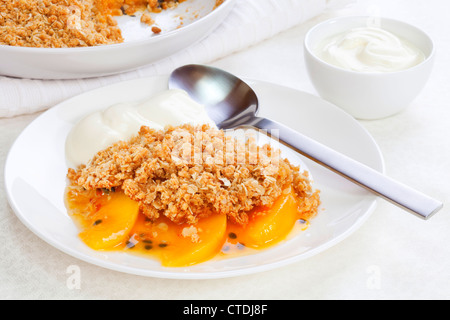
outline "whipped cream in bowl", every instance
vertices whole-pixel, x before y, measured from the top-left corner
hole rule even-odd
[[[392,72],[404,70],[416,66],[425,60],[425,54],[417,47],[407,40],[403,39],[388,31],[378,27],[358,27],[329,37],[320,42],[314,51],[318,57],[327,62],[338,67],[358,72]]]
[[[435,54],[435,47],[432,39],[423,31],[414,26],[401,21],[387,18],[378,18],[375,25],[373,17],[357,16],[347,16],[328,20],[318,24],[309,30],[304,41],[304,55],[307,72],[314,87],[319,95],[324,99],[340,107],[351,115],[358,119],[369,120],[380,119],[395,115],[408,107],[420,93],[429,79],[434,64]]]

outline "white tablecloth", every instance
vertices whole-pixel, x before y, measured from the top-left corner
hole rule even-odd
[[[318,255],[297,263],[274,270],[236,278],[196,281],[155,279],[119,273],[94,266],[62,253],[35,236],[17,219],[7,202],[2,174],[0,184],[0,298],[9,299],[229,299],[450,299],[450,210],[448,206],[450,195],[450,130],[448,124],[450,117],[449,100],[450,40],[448,16],[450,2],[445,0],[381,0],[375,1],[361,0],[356,4],[342,10],[325,13],[305,23],[294,27],[247,49],[226,56],[212,64],[244,77],[273,82],[316,94],[306,74],[302,53],[302,41],[307,30],[315,24],[332,16],[356,14],[378,14],[411,22],[427,31],[436,41],[438,53],[435,69],[425,89],[409,108],[400,114],[383,120],[361,122],[369,131],[377,142],[385,158],[387,174],[444,202],[444,209],[430,220],[425,222],[384,201],[380,201],[379,206],[365,224],[346,240]],[[0,119],[0,163],[3,168],[8,150],[21,131],[39,114]],[[71,286],[70,276],[74,266],[79,269],[81,278],[80,288]]]

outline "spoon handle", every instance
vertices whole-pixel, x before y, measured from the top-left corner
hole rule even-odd
[[[284,125],[268,119],[255,117],[250,125],[268,132],[275,129],[279,135],[280,142],[312,160],[322,165],[374,193],[388,201],[406,210],[423,219],[427,220],[443,207],[443,203],[436,200],[394,180],[373,169],[314,140],[295,131]]]

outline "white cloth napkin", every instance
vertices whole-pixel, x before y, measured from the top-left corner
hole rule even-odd
[[[170,73],[174,69],[185,64],[194,63],[208,63],[232,53],[246,48],[271,37],[282,31],[301,23],[321,13],[331,6],[336,4],[340,0],[237,0],[235,8],[221,25],[208,36],[201,41],[161,61],[134,71],[111,76],[87,79],[69,80],[41,80],[19,79],[0,76],[0,117],[10,117],[42,111],[66,99],[86,91],[117,82],[127,80]]]

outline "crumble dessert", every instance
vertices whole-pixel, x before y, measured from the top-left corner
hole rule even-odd
[[[124,41],[119,27],[113,16],[132,15],[138,11],[148,10],[150,12],[158,12],[173,7],[186,0],[1,0],[0,5],[0,45],[45,48],[56,48],[85,47],[120,43]],[[153,26],[154,21],[146,11],[141,18],[142,23]],[[160,33],[161,29],[155,26],[151,30],[155,33]],[[221,4],[224,0],[217,0],[216,6]]]
[[[0,4],[0,45],[47,48],[82,47],[118,43],[124,41],[117,23],[111,16],[101,13],[95,5],[93,0],[2,0]]]
[[[196,126],[184,125],[176,127],[168,127],[164,130],[156,130],[143,126],[138,134],[127,142],[121,141],[97,153],[89,163],[68,171],[68,178],[71,186],[86,191],[120,189],[130,198],[139,203],[139,209],[149,220],[154,221],[161,216],[167,217],[171,222],[192,224],[215,213],[226,215],[229,220],[240,225],[245,225],[249,219],[248,213],[256,208],[271,207],[281,195],[293,192],[300,201],[299,210],[309,217],[315,215],[320,201],[318,192],[313,192],[307,172],[300,172],[300,168],[291,164],[287,159],[280,158],[280,150],[274,150],[270,145],[257,146],[253,137],[243,141],[227,135],[224,131],[205,125]]]
[[[68,170],[67,176],[69,181],[65,194],[68,212],[80,229],[79,238],[89,247],[95,250],[118,250],[156,259],[165,267],[186,267],[215,258],[240,256],[252,253],[256,249],[265,249],[285,239],[294,232],[303,231],[317,212],[320,203],[319,192],[312,190],[308,173],[293,165],[286,159],[281,159],[279,150],[268,145],[258,146],[254,134],[236,138],[208,125],[185,125],[157,130],[142,126],[138,134],[127,141],[120,141],[99,152],[86,164]]]

